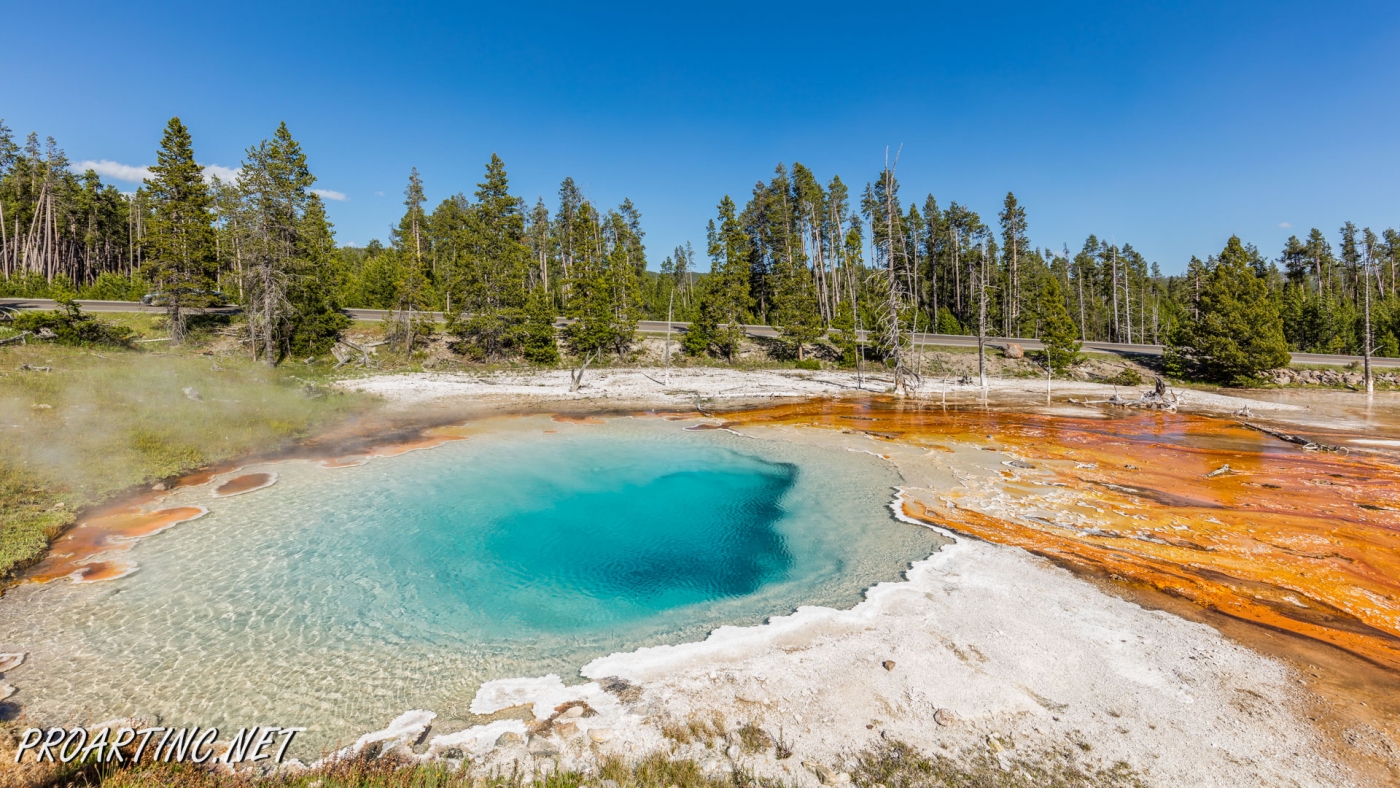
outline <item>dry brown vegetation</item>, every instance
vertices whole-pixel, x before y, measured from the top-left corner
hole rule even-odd
[[[317,770],[263,775],[250,771],[237,775],[222,775],[195,765],[149,764],[136,767],[69,767],[61,769],[0,770],[0,786],[11,788],[220,788],[227,786],[266,788],[526,788],[648,788],[769,788],[815,782],[816,776],[779,780],[757,777],[740,762],[732,772],[706,772],[693,758],[674,759],[659,753],[633,761],[605,757],[594,770],[582,771],[545,769],[476,775],[469,769],[454,769],[446,763],[414,764],[393,756],[347,760]],[[1081,764],[1071,751],[996,756],[991,750],[954,756],[924,754],[901,742],[887,742],[858,754],[850,785],[863,788],[1144,788],[1143,779],[1123,763],[1106,768]]]

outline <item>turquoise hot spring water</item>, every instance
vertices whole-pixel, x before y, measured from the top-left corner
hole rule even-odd
[[[209,515],[147,538],[129,553],[139,571],[101,583],[21,585],[0,600],[0,650],[29,652],[27,664],[6,678],[21,690],[13,699],[30,720],[58,725],[134,716],[163,724],[307,726],[291,753],[306,758],[384,724],[403,710],[436,710],[439,732],[472,723],[468,703],[483,680],[555,673],[574,683],[582,665],[599,656],[649,645],[700,639],[717,626],[756,624],[804,605],[852,606],[875,583],[899,578],[908,565],[936,550],[941,538],[928,529],[895,521],[888,508],[899,475],[876,456],[784,440],[759,439],[656,419],[615,418],[602,425],[555,424],[547,416],[493,419],[467,440],[345,469],[296,460],[267,467],[280,477],[272,488],[216,500],[207,487],[179,491],[165,503],[206,505]]]

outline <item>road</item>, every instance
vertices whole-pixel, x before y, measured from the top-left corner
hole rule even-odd
[[[1160,356],[1164,351],[1162,345],[1095,342],[1083,342],[1082,351],[1115,354],[1125,356]],[[128,312],[161,313],[164,308],[144,305],[137,302],[86,300],[79,300],[79,304],[86,310],[92,312]],[[1361,364],[1363,360],[1360,356],[1321,354],[1293,353],[1292,364],[1345,366],[1352,363]],[[915,334],[914,343],[933,346],[976,347],[977,338],[959,335]],[[0,308],[31,310],[55,309],[58,304],[49,299],[0,298]],[[381,321],[389,315],[388,310],[362,309],[345,309],[352,319],[364,321]],[[1038,350],[1043,347],[1038,340],[1025,338],[1006,339],[988,337],[987,343],[997,345],[1012,342],[1027,350]],[[774,338],[780,335],[773,327],[764,325],[745,325],[745,330],[751,337]],[[639,321],[638,328],[642,332],[664,334],[667,330],[667,321]],[[1372,357],[1372,367],[1400,368],[1400,358],[1386,358]],[[224,313],[237,313],[238,307],[230,306],[209,311]],[[688,323],[672,322],[672,330],[683,331]],[[436,320],[443,320],[441,313],[431,313]],[[862,339],[867,338],[868,332],[861,332]]]

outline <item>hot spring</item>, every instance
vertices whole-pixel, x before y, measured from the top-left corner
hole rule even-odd
[[[353,467],[327,467],[304,460],[253,468],[277,473],[276,485],[234,497],[214,497],[214,485],[178,490],[161,505],[204,505],[210,514],[147,538],[128,553],[138,572],[105,582],[24,584],[0,599],[0,650],[29,652],[27,664],[6,677],[21,690],[14,699],[35,722],[65,724],[132,717],[163,725],[306,726],[291,753],[303,758],[377,728],[407,708],[433,709],[441,732],[473,723],[468,705],[483,680],[556,673],[575,683],[581,665],[608,653],[702,638],[716,626],[755,624],[803,605],[852,606],[867,587],[899,575],[939,546],[935,532],[894,520],[887,506],[900,477],[886,462],[869,454],[685,428],[685,422],[618,418],[601,425],[555,423],[544,417],[494,419],[475,425],[469,439]]]

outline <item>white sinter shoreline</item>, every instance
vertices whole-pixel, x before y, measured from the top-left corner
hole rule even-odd
[[[846,371],[752,370],[706,367],[665,368],[604,368],[587,370],[580,391],[570,393],[570,372],[563,370],[383,374],[340,381],[343,388],[381,396],[393,403],[407,405],[455,399],[522,402],[611,400],[690,408],[697,398],[709,400],[750,400],[768,398],[867,396],[888,392],[892,379],[884,374],[862,376]],[[1253,412],[1294,412],[1304,410],[1301,406],[1195,390],[1180,390],[1181,410],[1230,413],[1247,406]],[[915,397],[939,402],[946,395],[948,403],[977,401],[983,394],[979,384],[959,384],[956,380],[926,377]],[[1105,399],[1115,393],[1130,400],[1151,387],[1126,388],[1096,383],[1057,380],[1052,383],[1053,396]],[[1043,402],[1046,386],[1044,379],[989,378],[988,393],[996,398]]]

